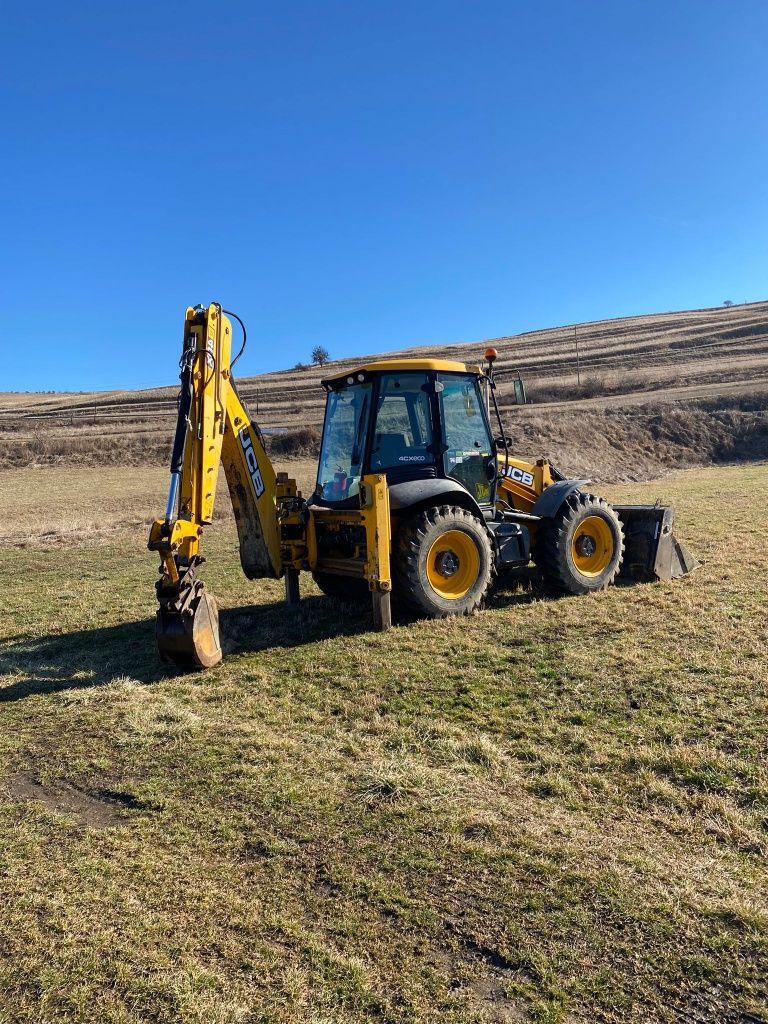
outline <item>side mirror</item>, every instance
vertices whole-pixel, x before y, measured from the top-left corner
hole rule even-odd
[[[505,451],[507,447],[511,449],[513,443],[511,437],[503,437],[499,436],[499,437],[494,438],[494,446],[497,451]]]
[[[526,397],[525,386],[522,378],[518,376],[518,378],[513,381],[514,395],[514,405],[525,405],[527,400]]]

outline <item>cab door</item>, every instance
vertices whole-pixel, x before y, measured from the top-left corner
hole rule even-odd
[[[437,451],[433,442],[432,421],[430,410],[430,391],[425,373],[409,371],[399,372],[392,371],[382,374],[378,381],[373,432],[370,443],[369,472],[386,472],[390,484],[408,480],[436,476]]]
[[[462,483],[481,506],[494,506],[497,476],[496,458],[490,427],[480,392],[478,379],[475,375],[440,374],[437,392],[443,437],[445,474]]]

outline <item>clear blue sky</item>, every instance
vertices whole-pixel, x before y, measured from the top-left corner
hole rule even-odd
[[[245,318],[251,338],[241,375],[291,366],[320,342],[336,357],[422,344],[485,338],[574,321],[764,298],[768,293],[768,64],[768,4],[763,0],[618,0],[560,2],[304,0],[273,2],[34,3],[5,0],[0,70],[2,246],[0,251],[1,333],[0,390],[139,387],[175,381],[185,305],[218,300]]]

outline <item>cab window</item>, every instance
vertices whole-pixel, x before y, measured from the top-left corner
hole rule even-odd
[[[465,486],[480,504],[492,501],[492,486],[488,476],[488,465],[493,452],[492,441],[483,411],[476,377],[443,377],[443,389],[440,393],[447,450],[445,454],[445,471]]]
[[[316,492],[325,501],[339,501],[354,497],[359,494],[361,470],[366,444],[372,396],[372,384],[364,383],[329,393],[319,462]]]
[[[428,395],[423,389],[426,376],[422,373],[384,374],[380,381],[374,432],[371,444],[370,466],[373,472],[394,468],[429,465],[434,463],[434,453],[428,449],[432,447],[432,434]]]

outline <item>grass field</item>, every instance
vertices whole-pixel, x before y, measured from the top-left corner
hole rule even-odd
[[[768,477],[765,464],[690,470],[655,483],[607,489],[616,500],[671,500],[678,508],[678,532],[705,564],[686,580],[560,600],[542,599],[526,580],[495,591],[484,613],[467,621],[413,622],[382,636],[369,632],[367,616],[336,605],[305,582],[300,610],[285,611],[279,583],[250,584],[240,573],[232,518],[223,516],[206,535],[207,577],[220,601],[228,658],[208,674],[182,677],[163,674],[152,652],[154,558],[145,549],[146,522],[165,502],[162,470],[8,469],[0,480],[0,1023],[56,1022],[254,1024],[389,1022],[751,1022],[768,1020],[768,785],[766,695]]]

